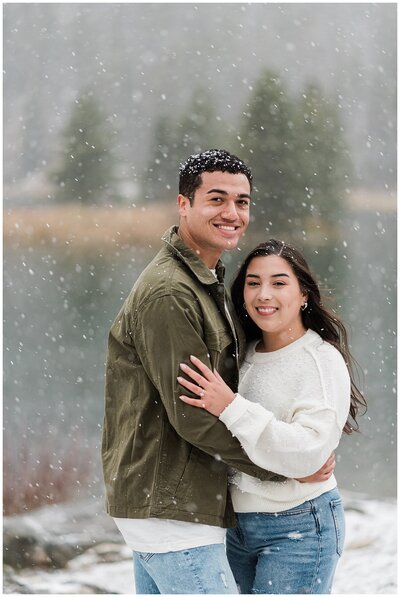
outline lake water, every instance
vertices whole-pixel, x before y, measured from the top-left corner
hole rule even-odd
[[[90,467],[89,486],[94,495],[103,493],[99,455],[103,409],[104,364],[108,329],[141,269],[156,252],[134,247],[109,255],[98,253],[70,254],[59,248],[6,248],[4,268],[4,427],[5,457],[18,468],[23,460],[33,472],[46,455],[52,466],[63,467],[67,459],[74,459],[77,466]],[[323,265],[319,253],[311,252],[308,256],[313,269],[328,278],[342,317],[350,324],[352,352],[364,371],[364,386],[369,406],[368,412],[360,421],[362,433],[343,438],[338,453],[337,477],[341,487],[373,496],[394,496],[396,491],[396,250],[396,220],[393,213],[379,214],[350,212],[343,223],[345,240]],[[227,266],[228,280],[235,268],[235,259],[229,258]]]

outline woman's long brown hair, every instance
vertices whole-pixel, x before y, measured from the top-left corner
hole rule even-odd
[[[271,239],[259,245],[249,253],[240,268],[232,284],[231,289],[232,300],[245,332],[248,342],[263,337],[260,329],[248,315],[244,307],[244,292],[246,273],[249,265],[254,257],[276,255],[286,260],[292,269],[299,283],[301,290],[307,293],[307,308],[301,314],[304,327],[315,331],[326,341],[335,346],[344,358],[349,374],[351,382],[351,395],[349,417],[342,431],[349,434],[360,429],[356,419],[357,415],[366,413],[367,407],[365,398],[355,382],[355,373],[357,365],[348,348],[348,338],[345,325],[338,316],[326,308],[322,303],[320,289],[303,255],[293,247],[280,240]]]

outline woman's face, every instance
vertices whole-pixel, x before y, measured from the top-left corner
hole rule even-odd
[[[288,337],[291,341],[304,334],[304,328],[301,317],[300,309],[307,299],[306,295],[302,292],[298,281],[289,263],[281,257],[274,255],[259,256],[252,259],[247,269],[244,290],[244,300],[248,315],[263,332],[263,335],[278,335],[282,338]]]

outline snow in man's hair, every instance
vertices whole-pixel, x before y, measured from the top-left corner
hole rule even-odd
[[[252,174],[250,169],[241,159],[225,150],[221,149],[211,149],[200,153],[191,155],[187,160],[180,164],[179,171],[180,180],[179,181],[179,192],[187,196],[192,196],[195,190],[200,184],[199,176],[204,172],[225,171],[233,174],[242,173],[247,177],[251,189],[252,185]]]

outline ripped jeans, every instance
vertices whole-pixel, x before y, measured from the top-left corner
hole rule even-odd
[[[237,594],[238,590],[226,557],[225,545],[221,543],[164,553],[152,553],[134,552],[134,564],[136,594]]]
[[[344,512],[340,494],[336,488],[291,509],[276,513],[237,513],[237,527],[227,531],[227,553],[229,562],[241,593],[248,594],[325,594],[330,593],[335,570],[343,548],[345,529]]]

